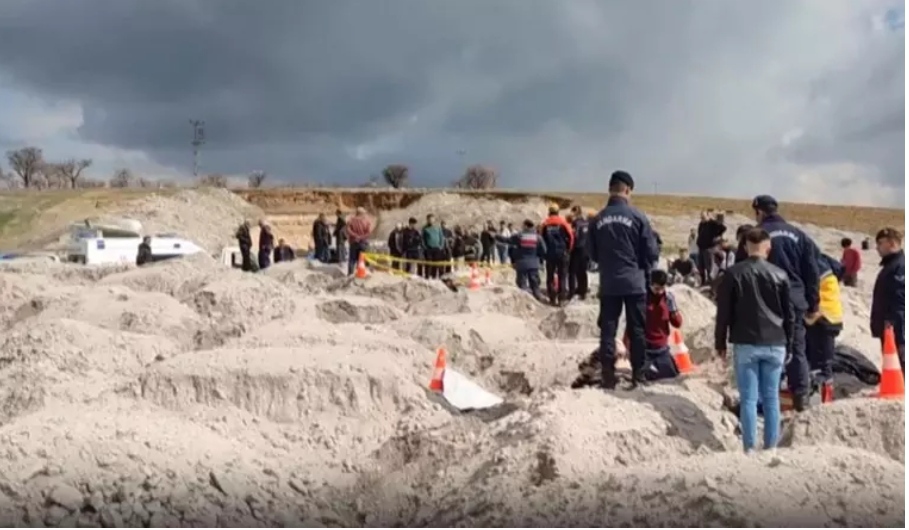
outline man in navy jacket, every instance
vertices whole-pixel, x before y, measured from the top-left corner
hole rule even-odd
[[[590,223],[588,245],[591,259],[597,263],[600,277],[600,322],[601,326],[600,353],[603,386],[608,389],[614,389],[616,385],[615,368],[615,340],[619,318],[624,307],[630,344],[629,350],[634,384],[644,382],[645,347],[645,326],[646,304],[650,270],[658,258],[658,252],[649,220],[642,212],[630,205],[630,197],[634,187],[634,182],[630,174],[624,171],[615,171],[609,181],[609,199],[607,205]]]
[[[785,221],[778,213],[778,203],[772,196],[760,195],[753,200],[752,206],[758,226],[768,232],[771,237],[771,249],[767,260],[786,272],[790,282],[791,296],[794,312],[794,324],[792,346],[792,351],[788,352],[788,362],[786,366],[787,387],[792,396],[794,408],[798,411],[803,410],[807,404],[810,391],[810,371],[806,349],[806,335],[805,320],[814,321],[818,317],[820,273],[818,267],[818,258],[820,250],[811,238],[801,230]]]
[[[905,351],[904,338],[905,316],[905,258],[902,246],[902,234],[896,228],[884,228],[876,234],[877,250],[882,259],[881,267],[874,285],[870,322],[870,329],[873,337],[882,339],[885,328],[889,323],[893,328],[901,367],[905,373]]]

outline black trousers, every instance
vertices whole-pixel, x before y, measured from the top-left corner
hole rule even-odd
[[[804,320],[805,312],[796,309],[793,316],[794,320],[792,350],[785,368],[788,390],[794,395],[798,395],[807,396],[810,392],[810,371],[806,347],[806,328]]]
[[[701,282],[701,285],[709,285],[712,276],[711,274],[713,266],[713,256],[710,249],[699,249],[697,256],[697,266],[699,270]]]
[[[556,258],[548,258],[545,260],[546,268],[546,278],[547,294],[550,300],[554,302],[556,299],[563,300],[567,299],[568,287],[568,256],[563,256]],[[558,275],[558,288],[556,290],[555,279]]]
[[[821,380],[824,381],[829,381],[833,379],[833,365],[835,354],[835,340],[840,331],[835,329],[831,329],[823,324],[817,323],[811,326],[807,326],[805,335],[806,353],[810,369],[819,371]]]
[[[444,249],[426,248],[424,251],[424,259],[428,262],[435,262],[432,264],[424,264],[423,273],[424,278],[431,279],[439,278],[442,274],[444,267],[441,263],[434,263],[444,261]]]
[[[569,263],[568,278],[568,297],[575,296],[586,297],[589,289],[588,284],[588,277],[589,257],[587,253],[583,251],[574,251],[571,255]]]
[[[646,309],[646,293],[619,296],[600,296],[600,359],[602,367],[603,383],[607,388],[614,388],[616,384],[615,371],[615,356],[616,348],[615,341],[619,319],[624,307],[626,318],[626,325],[630,341],[629,354],[633,376],[636,381],[642,380],[646,356],[645,327]]]

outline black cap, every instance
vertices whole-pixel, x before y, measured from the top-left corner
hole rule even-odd
[[[778,203],[776,199],[768,195],[760,195],[755,197],[752,203],[752,209],[766,213],[773,213],[777,211],[778,207]]]
[[[618,183],[622,183],[626,185],[633,190],[634,188],[634,181],[632,177],[628,172],[622,170],[618,170],[613,172],[610,178],[609,182],[609,186],[611,187]]]

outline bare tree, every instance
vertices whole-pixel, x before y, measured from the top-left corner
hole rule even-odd
[[[225,176],[221,174],[215,174],[209,174],[199,178],[199,183],[201,186],[221,188],[227,188],[227,180]]]
[[[60,177],[68,183],[70,188],[75,189],[83,171],[92,165],[93,161],[90,159],[82,159],[80,160],[70,159],[54,165]]]
[[[108,185],[112,188],[126,188],[131,187],[137,184],[137,180],[128,169],[123,168],[116,171],[109,181]]]
[[[17,180],[12,173],[6,173],[0,165],[0,188],[5,189],[16,189],[18,184]]]
[[[409,178],[409,169],[406,165],[400,164],[392,164],[385,167],[382,171],[382,175],[384,179],[392,188],[399,189],[406,186]]]
[[[91,189],[102,188],[106,186],[106,184],[104,181],[88,178],[80,178],[75,184],[78,188],[83,189]]]
[[[496,188],[498,174],[495,169],[487,166],[479,165],[472,165],[466,169],[464,175],[454,183],[455,187],[465,189],[484,190]]]
[[[262,186],[267,177],[267,172],[260,170],[251,172],[248,176],[248,187],[256,189]]]
[[[18,177],[23,187],[28,188],[32,187],[34,179],[39,175],[44,164],[43,157],[43,152],[40,148],[34,147],[25,147],[20,149],[7,152],[7,158],[12,170]]]

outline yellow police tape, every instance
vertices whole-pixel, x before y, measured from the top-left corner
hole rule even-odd
[[[497,269],[508,268],[512,268],[510,264],[497,264],[483,263],[478,261],[460,262],[455,260],[434,261],[411,259],[393,256],[389,254],[385,254],[369,252],[363,252],[364,260],[369,263],[387,266],[392,263],[405,263],[428,266],[441,267],[448,267],[462,263],[470,267],[475,265],[479,268]]]

